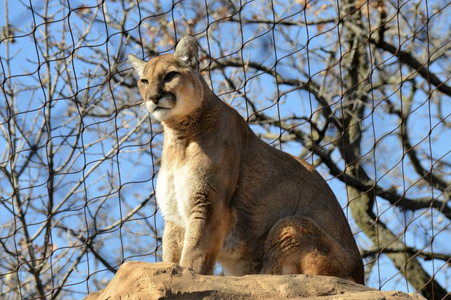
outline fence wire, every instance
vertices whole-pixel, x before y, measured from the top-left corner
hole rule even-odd
[[[162,126],[149,117],[142,108],[131,66],[124,59],[129,52],[146,59],[171,51],[183,35],[193,35],[199,40],[202,73],[220,98],[238,110],[263,140],[313,164],[333,189],[349,221],[365,262],[366,285],[384,290],[398,290],[422,294],[428,299],[451,299],[451,206],[449,202],[451,175],[451,84],[451,6],[449,1],[429,0],[394,1],[388,0],[207,1],[99,0],[95,3],[72,0],[5,1],[1,11],[0,68],[0,294],[2,299],[81,299],[89,293],[104,288],[121,264],[128,260],[161,261],[162,220],[155,203],[154,191],[162,144]]]

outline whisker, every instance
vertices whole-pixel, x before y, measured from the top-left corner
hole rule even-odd
[[[142,103],[140,103],[138,117],[139,120],[149,115],[149,113],[146,107],[145,102],[146,101],[142,101]]]

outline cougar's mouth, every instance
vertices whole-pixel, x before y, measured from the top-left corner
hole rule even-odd
[[[175,104],[176,100],[176,96],[171,93],[166,93],[155,103],[152,101],[146,101],[145,103],[146,107],[150,114],[158,111],[169,110],[173,108]]]

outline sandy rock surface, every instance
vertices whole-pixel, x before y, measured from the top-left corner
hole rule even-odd
[[[394,299],[398,300],[405,299],[425,299],[418,295],[392,291],[381,291],[338,278],[325,276],[297,275],[249,275],[240,277],[226,276],[206,276],[197,274],[190,270],[171,263],[126,262],[120,268],[115,276],[105,289],[105,290],[90,294],[84,300],[146,299],[230,299],[234,300],[243,299],[334,299],[353,300],[362,299],[387,300]]]

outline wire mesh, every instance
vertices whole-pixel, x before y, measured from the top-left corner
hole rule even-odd
[[[111,0],[88,4],[74,0],[6,1],[1,9],[0,70],[1,93],[0,112],[0,247],[0,296],[5,299],[59,298],[80,300],[90,292],[104,288],[122,263],[130,260],[161,261],[162,220],[155,202],[154,191],[162,145],[162,127],[144,112],[131,67],[125,60],[125,53],[132,53],[146,59],[172,51],[183,35],[193,35],[199,40],[202,73],[219,97],[239,111],[258,135],[272,145],[310,162],[325,178],[337,196],[349,221],[364,259],[367,285],[384,290],[398,290],[422,294],[428,299],[450,299],[451,207],[449,203],[451,174],[450,113],[451,85],[450,41],[451,15],[450,1],[415,0],[404,2],[386,0],[270,1],[137,1]]]

